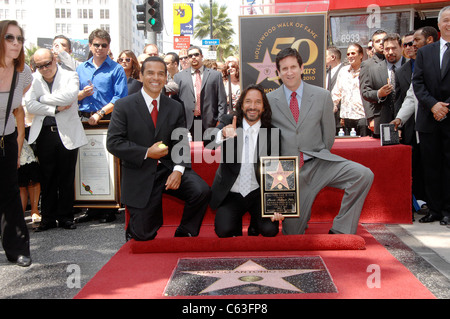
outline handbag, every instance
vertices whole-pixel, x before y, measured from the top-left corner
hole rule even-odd
[[[4,140],[6,128],[10,113],[12,105],[12,103],[14,95],[15,88],[17,75],[17,71],[14,69],[13,77],[9,94],[8,102],[6,110],[6,113],[4,127],[2,135],[0,142],[0,156],[3,157],[5,156],[5,149]]]

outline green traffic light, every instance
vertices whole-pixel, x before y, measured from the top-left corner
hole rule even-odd
[[[153,25],[151,26],[155,25],[156,21],[154,18],[152,18],[148,20],[149,24]]]

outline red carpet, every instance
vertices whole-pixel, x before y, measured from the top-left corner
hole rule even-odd
[[[388,299],[435,298],[418,280],[362,227],[359,227],[357,236],[352,236],[350,241],[354,243],[358,242],[357,238],[361,238],[365,243],[365,249],[325,250],[291,250],[292,240],[287,236],[279,235],[280,240],[276,238],[278,247],[273,247],[266,238],[258,237],[261,246],[268,242],[266,249],[278,248],[277,251],[265,250],[257,251],[253,250],[228,252],[215,248],[207,252],[195,252],[196,243],[204,241],[206,237],[201,236],[196,239],[185,238],[181,241],[171,241],[171,251],[182,250],[174,245],[184,245],[183,249],[190,245],[193,251],[172,253],[163,252],[140,254],[132,253],[140,246],[131,241],[124,245],[119,251],[85,286],[75,298],[80,299],[177,299],[173,297],[165,297],[163,293],[169,281],[180,258],[214,258],[237,257],[283,257],[320,256],[323,261],[336,288],[337,292],[333,293],[320,293],[257,295],[246,296],[240,295],[193,297],[181,297],[187,299],[236,298],[269,299],[273,298],[292,299],[376,299],[383,298]],[[327,237],[334,242],[333,235],[321,235],[327,233],[331,224],[310,224],[307,235],[322,241]],[[164,228],[159,233],[161,241],[154,241],[154,248],[161,251],[167,234],[173,234],[174,229]],[[373,275],[373,269],[379,269],[379,287],[371,287]],[[250,242],[256,239],[243,236],[233,240]],[[286,239],[285,243],[280,239]],[[344,241],[344,245],[349,243]]]

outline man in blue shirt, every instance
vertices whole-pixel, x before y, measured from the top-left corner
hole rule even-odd
[[[127,78],[122,66],[112,60],[108,55],[111,39],[109,33],[100,29],[96,29],[89,35],[89,46],[92,53],[93,57],[79,66],[78,65],[77,71],[80,81],[80,91],[78,95],[79,105],[79,110],[82,118],[87,119],[90,125],[97,125],[101,119],[109,119],[115,103],[118,99],[122,98],[128,95],[127,82]]]
[[[79,108],[79,112],[83,121],[87,121],[92,126],[98,125],[100,119],[109,120],[116,101],[128,95],[127,78],[124,70],[122,66],[112,60],[108,55],[111,39],[109,33],[100,29],[96,29],[89,35],[89,44],[90,50],[93,54],[92,58],[77,67],[77,72],[79,76],[80,86],[80,90],[78,94]],[[116,220],[116,209],[92,209],[90,208],[84,216],[80,216],[75,220],[78,222],[88,221],[97,217],[102,223]]]

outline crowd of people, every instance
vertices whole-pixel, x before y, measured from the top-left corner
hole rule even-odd
[[[351,43],[347,49],[345,63],[338,48],[329,46],[326,53],[327,76],[325,90],[302,81],[303,59],[295,49],[287,48],[277,54],[276,65],[282,84],[278,89],[266,95],[261,86],[240,87],[239,57],[228,57],[224,63],[203,59],[202,48],[194,46],[179,52],[160,53],[156,45],[148,44],[139,56],[128,49],[120,52],[115,62],[110,50],[111,38],[105,30],[95,29],[89,36],[90,59],[80,62],[71,57],[71,40],[61,34],[54,38],[52,49],[37,49],[29,66],[25,64],[23,31],[15,20],[0,21],[0,127],[2,131],[0,147],[0,203],[2,243],[8,260],[22,266],[30,266],[29,234],[23,214],[29,202],[35,231],[45,231],[57,227],[76,230],[76,223],[96,218],[103,222],[115,220],[116,209],[89,209],[75,220],[74,199],[75,169],[79,148],[88,143],[83,124],[94,127],[108,119],[107,150],[121,161],[121,200],[130,215],[125,237],[140,241],[153,239],[162,225],[162,194],[167,193],[186,201],[182,219],[174,235],[178,237],[197,236],[208,205],[216,210],[215,231],[219,237],[242,236],[242,215],[250,211],[249,235],[276,236],[281,221],[283,234],[304,234],[314,200],[320,190],[329,185],[346,190],[339,210],[329,234],[355,233],[361,211],[374,177],[369,168],[330,153],[335,137],[341,133],[380,138],[380,124],[392,123],[401,133],[402,143],[412,146],[413,210],[419,210],[425,203],[429,212],[418,221],[424,223],[439,221],[443,225],[450,225],[450,129],[447,117],[450,94],[450,50],[446,51],[450,35],[450,6],[440,11],[438,22],[441,38],[434,27],[424,27],[401,36],[381,30],[376,31],[365,49],[359,43]],[[301,168],[300,217],[286,219],[278,212],[268,219],[261,216],[259,159],[268,156],[298,156]],[[222,147],[222,159],[211,187],[191,169],[189,140],[200,141],[209,147]]]

